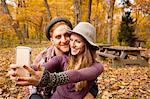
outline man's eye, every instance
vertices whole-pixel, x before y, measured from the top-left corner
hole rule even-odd
[[[69,33],[65,33],[64,37],[65,36],[66,37],[70,37],[70,34]]]
[[[59,35],[54,38],[59,39],[61,38],[61,35]]]

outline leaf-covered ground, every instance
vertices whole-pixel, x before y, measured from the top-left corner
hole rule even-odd
[[[98,77],[98,81],[97,81],[99,88],[99,92],[97,98],[98,99],[110,99],[108,98],[115,99],[121,98],[128,99],[150,99],[150,67],[131,66],[122,67],[118,68],[112,67],[110,65],[110,61],[101,61],[104,66],[105,71]],[[0,99],[24,99],[24,88],[22,87],[17,86],[7,77],[6,76],[8,67],[10,64],[15,62],[15,48],[5,48],[0,50]],[[32,61],[35,57],[44,47],[40,48],[33,48],[32,51]]]

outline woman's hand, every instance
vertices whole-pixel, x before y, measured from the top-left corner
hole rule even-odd
[[[29,77],[17,77],[17,85],[28,86],[28,85],[32,85],[36,86],[38,84],[42,77],[43,76],[44,68],[43,69],[41,65],[38,65],[38,69],[39,70],[35,71],[31,68],[27,66],[23,66],[23,68],[24,68],[32,75]]]

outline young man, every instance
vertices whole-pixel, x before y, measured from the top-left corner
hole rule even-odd
[[[55,17],[57,18],[52,19],[48,25],[45,32],[46,34],[47,39],[51,41],[52,45],[47,48],[41,52],[40,52],[39,56],[38,54],[37,56],[33,62],[33,65],[43,64],[43,63],[47,62],[52,58],[55,56],[60,55],[68,54],[70,47],[69,49],[70,33],[67,32],[67,30],[71,30],[72,29],[72,25],[70,21],[68,19],[59,17]],[[47,87],[46,87],[42,89],[38,89],[37,87],[37,92],[40,93],[42,92],[44,97],[44,98],[48,98],[52,95],[55,90],[56,89],[51,89]],[[34,67],[33,67],[33,68],[37,69]]]
[[[42,63],[45,62],[46,62],[54,56],[59,55],[68,54],[69,48],[69,44],[70,38],[69,40],[70,35],[71,34],[67,32],[68,29],[72,29],[72,25],[70,21],[65,18],[57,17],[53,19],[52,19],[48,25],[48,27],[46,29],[46,35],[47,39],[51,41],[52,43],[52,45],[47,48],[38,55],[33,62],[34,65],[36,65],[42,62]]]

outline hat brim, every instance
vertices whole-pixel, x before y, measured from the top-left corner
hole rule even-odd
[[[86,36],[82,35],[82,34],[72,30],[67,29],[68,32],[73,33],[80,35],[85,39],[86,39],[87,42],[97,50],[99,49],[98,45],[93,42],[89,41]]]

